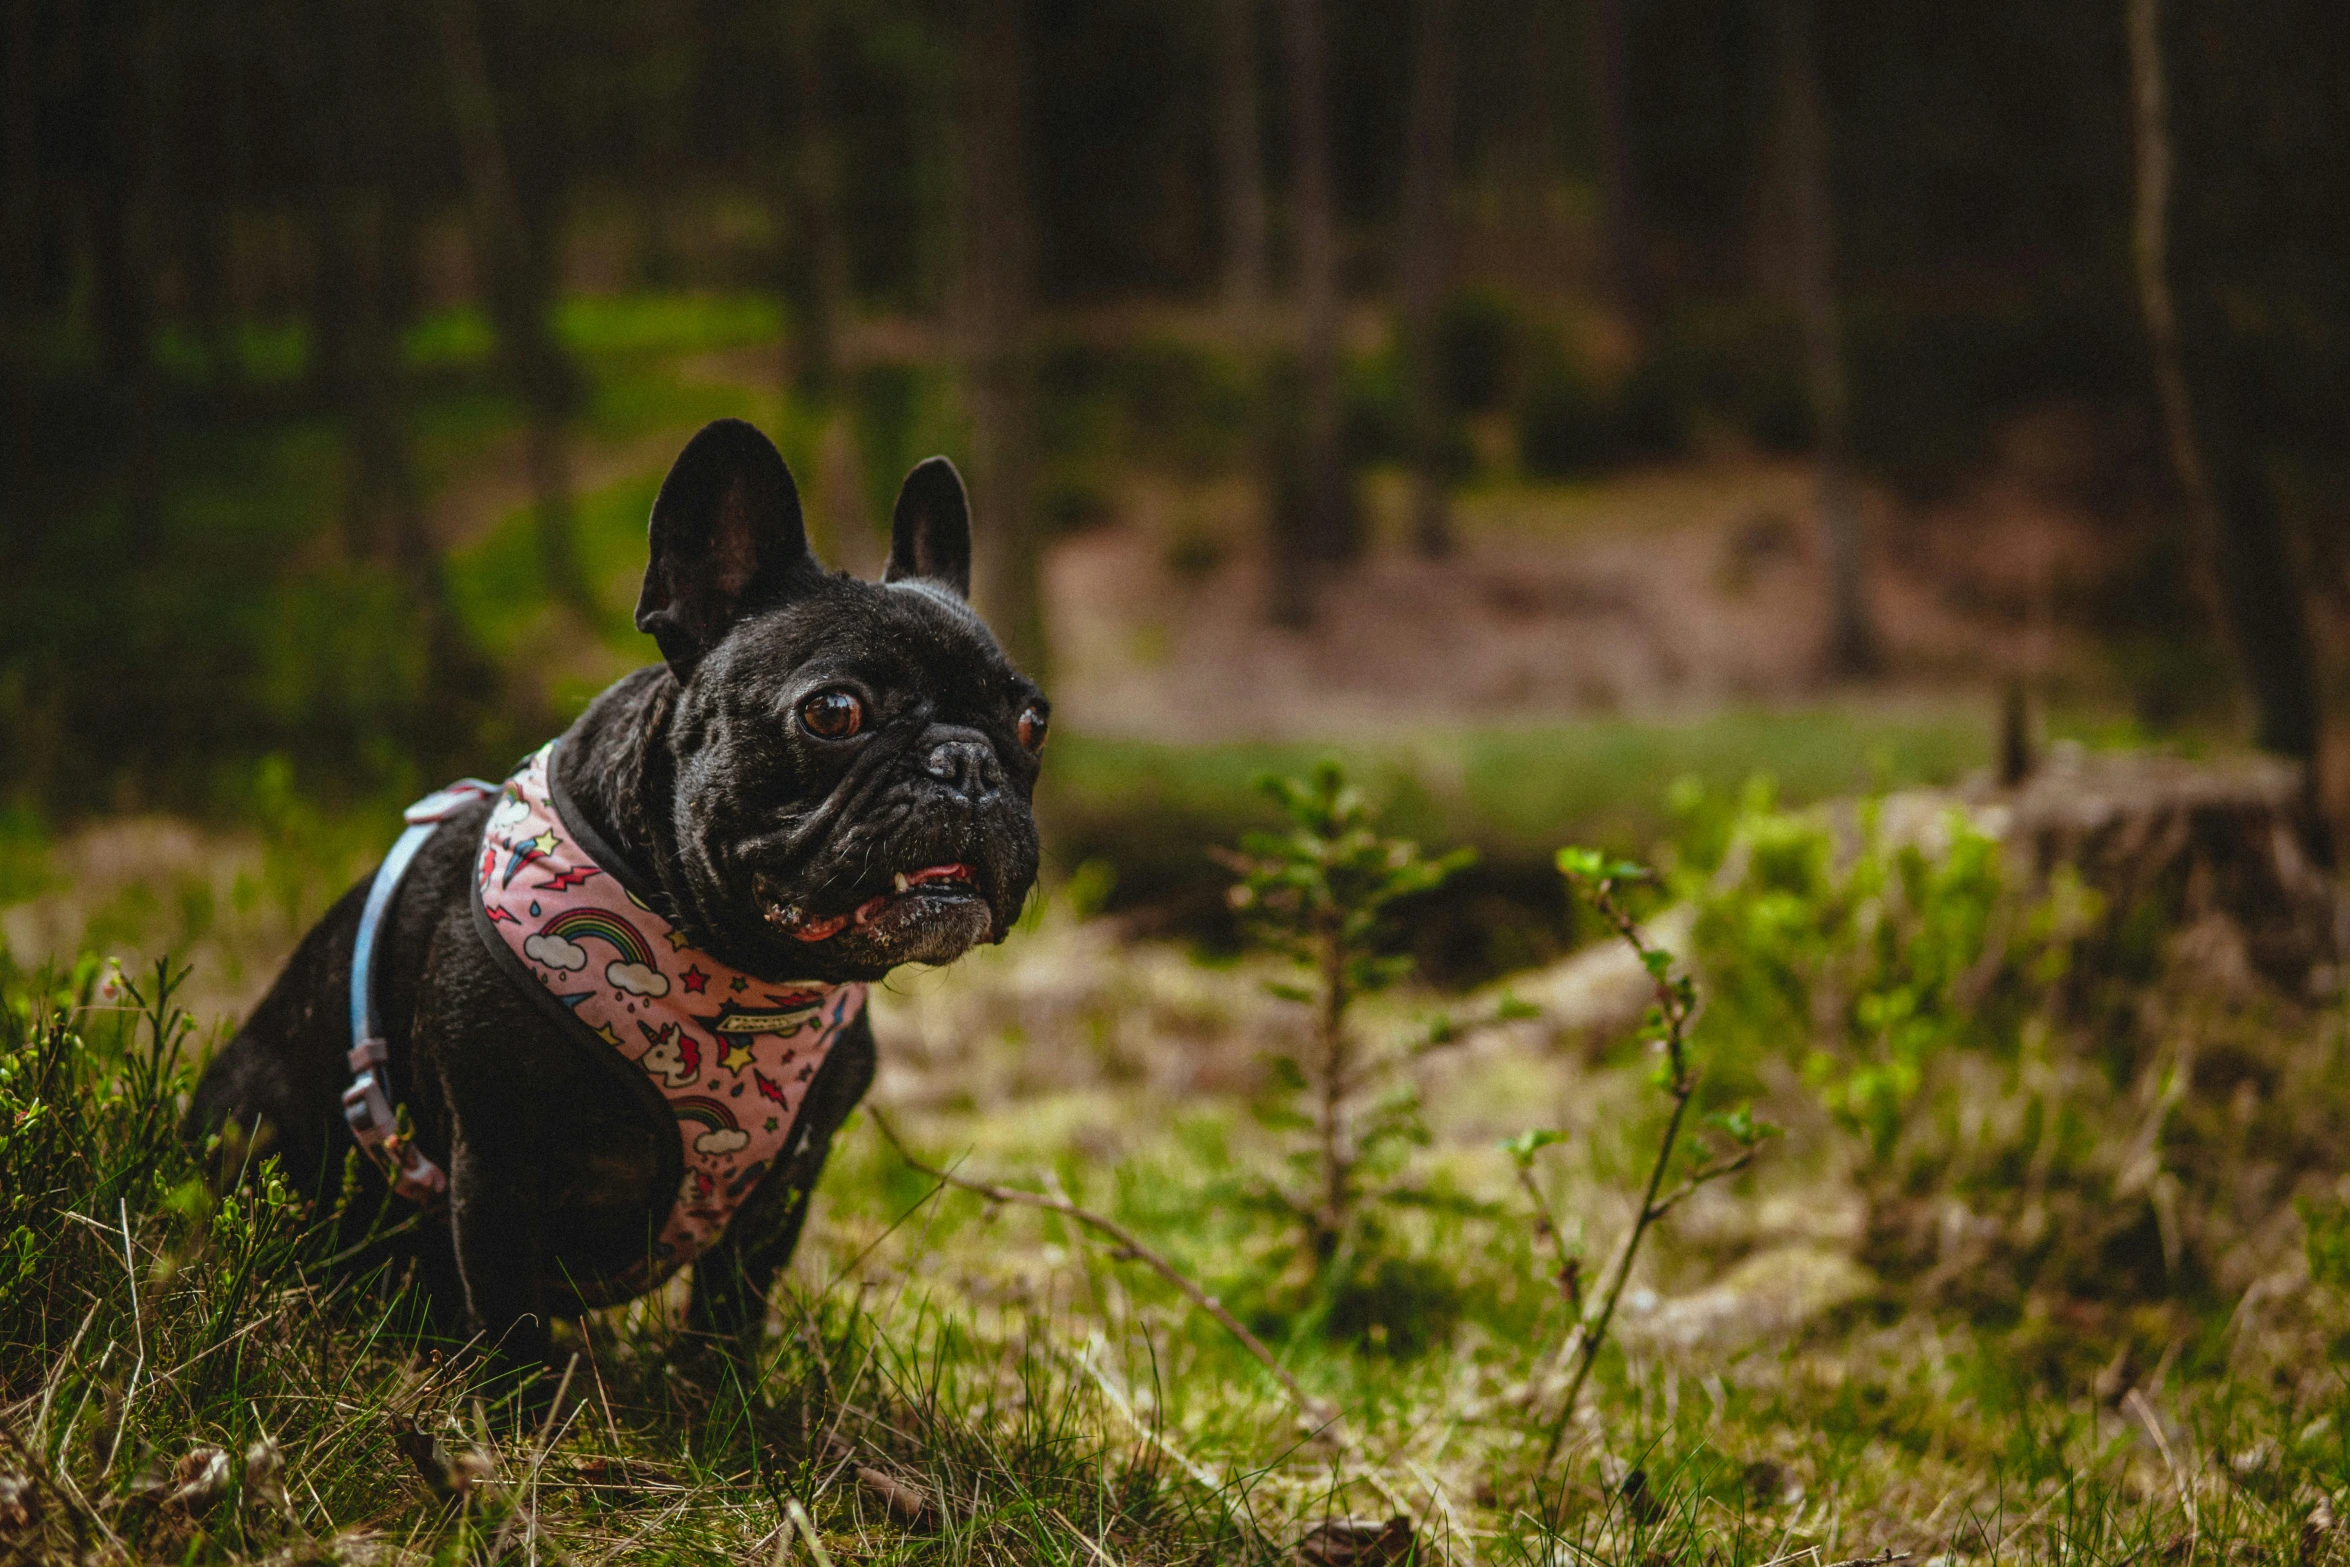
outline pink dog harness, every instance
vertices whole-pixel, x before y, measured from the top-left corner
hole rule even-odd
[[[578,1024],[628,1060],[650,1080],[676,1118],[683,1156],[683,1181],[636,1287],[649,1287],[718,1241],[733,1214],[789,1145],[799,1108],[838,1038],[866,1007],[864,983],[769,982],[702,952],[594,858],[564,823],[549,790],[553,742],[530,756],[502,788],[487,823],[475,875],[481,921]]]
[[[716,1243],[738,1208],[790,1146],[799,1110],[838,1039],[865,1009],[868,988],[862,983],[769,982],[704,953],[629,887],[623,861],[597,846],[588,827],[569,825],[553,794],[550,741],[501,786],[465,779],[407,809],[407,827],[374,876],[355,940],[351,974],[352,1082],[342,1098],[355,1139],[401,1198],[431,1206],[446,1196],[446,1174],[401,1131],[385,1074],[388,1054],[371,981],[377,935],[408,864],[439,825],[483,796],[496,795],[474,870],[475,922],[487,941],[537,988],[549,1014],[618,1054],[614,1066],[650,1104],[665,1105],[679,1128],[682,1180],[646,1258],[611,1280],[573,1282],[583,1303],[598,1304],[642,1293]]]

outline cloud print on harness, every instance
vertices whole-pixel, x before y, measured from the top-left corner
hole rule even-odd
[[[605,979],[617,989],[638,996],[664,997],[671,987],[667,976],[660,972],[654,952],[640,932],[625,920],[603,908],[577,906],[565,909],[546,922],[537,936],[525,943],[526,955],[537,956],[531,943],[557,937],[577,951],[577,944],[591,938],[611,945],[620,955],[604,969]]]
[[[670,987],[668,978],[657,970],[646,965],[615,960],[606,967],[605,974],[606,980],[618,989],[640,996],[665,996]]]
[[[575,973],[585,968],[589,960],[586,950],[581,946],[558,935],[542,933],[527,937],[524,943],[525,956],[552,969],[567,973]]]
[[[562,831],[548,781],[553,743],[527,757],[511,780],[499,821],[512,823],[485,845],[473,873],[483,934],[510,954],[580,1025],[583,1049],[611,1049],[656,1089],[671,1111],[684,1162],[679,1190],[632,1286],[654,1284],[716,1243],[737,1208],[791,1144],[804,1099],[836,1043],[865,1014],[866,986],[780,983],[732,967],[683,938],[658,910],[646,907]],[[547,844],[537,873],[504,880],[510,850]]]
[[[748,1132],[740,1129],[731,1110],[721,1101],[705,1096],[674,1097],[670,1106],[679,1121],[708,1128],[695,1139],[695,1151],[705,1153],[724,1153],[736,1151],[748,1143]]]

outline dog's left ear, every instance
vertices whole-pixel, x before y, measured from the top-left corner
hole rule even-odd
[[[894,509],[891,552],[882,580],[887,583],[912,578],[927,579],[950,589],[959,597],[969,597],[971,540],[968,499],[958,471],[945,456],[933,456],[914,467],[904,481]]]
[[[655,638],[668,665],[680,681],[745,613],[822,574],[809,549],[797,491],[783,458],[762,433],[744,421],[725,419],[708,424],[687,444],[664,481],[653,506],[649,527],[650,558],[634,620],[637,628]]]

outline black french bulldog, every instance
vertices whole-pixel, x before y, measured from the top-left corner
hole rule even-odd
[[[565,821],[620,860],[653,909],[720,961],[774,982],[877,979],[901,963],[941,964],[1006,935],[1036,877],[1040,849],[1030,804],[1049,707],[969,607],[970,519],[961,479],[943,457],[916,466],[898,497],[889,562],[880,585],[825,570],[809,552],[794,482],[775,448],[752,426],[728,419],[697,433],[664,481],[650,517],[650,558],[635,623],[655,638],[666,663],[629,674],[598,697],[556,746],[551,784]],[[679,1188],[679,1135],[668,1114],[649,1107],[637,1067],[560,1027],[489,952],[472,916],[473,873],[492,803],[484,799],[445,822],[419,852],[382,924],[375,960],[391,1096],[409,1112],[416,1144],[449,1172],[448,1199],[402,1241],[444,1321],[526,1363],[545,1358],[549,1315],[573,1315],[631,1275]],[[186,1126],[194,1140],[221,1135],[243,1162],[273,1151],[296,1190],[330,1198],[356,1145],[343,1117],[351,956],[368,883],[361,882],[310,931],[250,1020],[204,1071]],[[757,1343],[771,1281],[793,1252],[831,1138],[874,1076],[873,1033],[860,1014],[811,1082],[790,1142],[694,1269],[688,1329],[746,1358]],[[348,1211],[375,1212],[387,1188],[373,1165],[359,1160],[364,1198]],[[950,864],[964,875],[906,882],[906,873]]]

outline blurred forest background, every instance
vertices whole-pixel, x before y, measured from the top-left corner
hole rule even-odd
[[[845,1560],[1401,1562],[1684,1561],[2350,1562],[2350,1027],[2337,844],[2350,830],[2350,11],[2333,0],[237,0],[0,0],[0,1439],[0,1542],[117,1527],[160,1559],[420,1561],[456,1528],[575,1560],[786,1560],[783,1483]],[[790,459],[821,556],[871,574],[907,466],[946,451],[974,493],[980,606],[1056,701],[1040,799],[1048,890],[1004,947],[875,987],[877,1116],[842,1135],[753,1407],[676,1371],[658,1298],[583,1326],[601,1419],[491,1431],[461,1362],[429,1365],[322,1294],[288,1195],[212,1202],[171,1130],[189,1066],[393,835],[399,806],[460,772],[497,777],[654,648],[631,627],[651,498],[684,440],[713,416],[753,419]],[[452,1453],[513,1484],[451,1511]],[[1132,1235],[1091,1247],[1058,1203],[1098,1204]]]
[[[777,436],[807,492],[823,553],[870,571],[896,477],[932,449],[964,464],[983,531],[982,607],[1061,700],[1051,811],[1062,865],[1105,860],[1125,900],[1216,890],[1196,845],[1227,834],[1250,771],[1300,741],[1354,746],[1414,826],[1521,855],[1555,906],[1546,853],[1565,823],[1638,848],[1667,778],[1773,771],[1799,795],[1951,777],[1992,757],[2003,689],[2014,735],[2259,745],[2314,762],[2346,691],[2350,17],[2339,6],[1801,0],[1094,0],[571,0],[8,0],[0,167],[0,793],[18,842],[113,812],[274,821],[296,800],[371,812],[460,770],[494,773],[650,649],[627,625],[649,496],[684,435],[709,416],[748,415]]]

